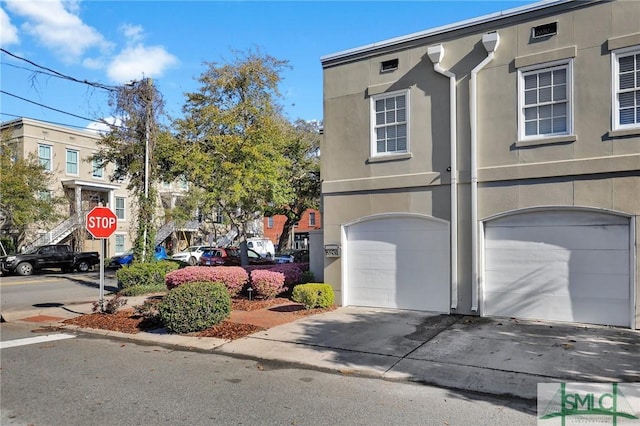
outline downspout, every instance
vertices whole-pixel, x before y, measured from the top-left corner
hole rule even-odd
[[[478,130],[477,117],[477,75],[487,64],[493,60],[495,51],[499,43],[499,35],[496,31],[482,35],[482,41],[483,45],[487,52],[487,57],[481,62],[471,71],[470,86],[470,97],[471,157],[471,215],[472,281],[472,290],[471,311],[478,312],[479,280],[478,219],[478,205],[477,196],[478,192],[477,137]]]
[[[457,251],[458,229],[457,198],[458,173],[457,164],[457,108],[456,77],[454,73],[441,67],[440,63],[444,55],[444,49],[442,44],[432,46],[428,47],[427,52],[436,72],[449,78],[450,86],[449,90],[450,102],[450,200],[451,207],[450,238],[450,263],[451,285],[451,310],[457,309],[458,293],[458,266]]]

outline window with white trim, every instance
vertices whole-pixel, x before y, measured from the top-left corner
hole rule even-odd
[[[38,153],[39,163],[43,166],[45,171],[52,171],[52,148],[50,145],[38,144]]]
[[[403,153],[407,153],[409,148],[408,128],[409,126],[409,90],[374,96],[371,99],[372,141],[372,156],[390,155]]]
[[[125,252],[125,235],[123,234],[116,234],[115,237],[115,250],[116,254],[120,254]]]
[[[101,161],[93,159],[92,164],[92,177],[97,178],[103,178],[104,170],[101,164]]]
[[[267,218],[267,228],[273,228],[274,226],[274,218],[272,216]]]
[[[79,152],[77,150],[67,149],[66,152],[66,173],[70,175],[78,175]]]
[[[309,225],[310,227],[314,227],[316,224],[316,217],[315,212],[310,212],[309,215]]]
[[[118,219],[121,220],[125,220],[125,198],[123,197],[115,197],[115,213]]]
[[[640,127],[640,47],[636,46],[614,52],[613,70],[614,94],[615,98],[613,103],[614,107],[614,118],[613,129],[623,129]]]
[[[561,63],[548,64],[543,67],[539,66],[519,69],[519,103],[520,115],[519,130],[520,140],[542,138],[552,136],[568,135],[572,134],[572,60]]]

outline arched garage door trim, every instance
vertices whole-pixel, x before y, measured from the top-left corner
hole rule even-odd
[[[485,219],[481,228],[482,293],[481,310],[483,315],[577,322],[634,327],[635,297],[635,229],[632,215],[605,209],[570,206],[543,206],[506,212]]]
[[[342,226],[342,302],[344,306],[353,305],[403,309],[449,313],[450,301],[449,222],[441,219],[426,215],[398,212],[391,212],[363,217]]]

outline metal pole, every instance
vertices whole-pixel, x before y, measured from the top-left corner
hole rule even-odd
[[[145,106],[145,165],[144,186],[145,206],[145,210],[149,208],[149,156],[148,152],[149,148],[149,139],[150,135],[149,124],[150,117],[149,116],[150,99],[145,98],[146,105]],[[146,259],[147,236],[147,232],[149,224],[147,219],[144,224],[143,239],[143,260]],[[149,80],[147,77],[144,82],[148,90]],[[145,90],[145,96],[147,93]]]
[[[100,245],[100,275],[99,298],[99,302],[102,311],[104,307],[104,263],[105,243],[105,239],[102,237]]]

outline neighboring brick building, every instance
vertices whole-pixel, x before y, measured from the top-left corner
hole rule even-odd
[[[310,209],[304,212],[301,219],[292,230],[287,247],[277,247],[286,219],[285,215],[278,215],[271,217],[264,217],[263,224],[264,236],[270,239],[278,249],[290,248],[301,249],[307,249],[309,244],[309,231],[314,230],[318,230],[322,228],[321,213],[317,210]]]

